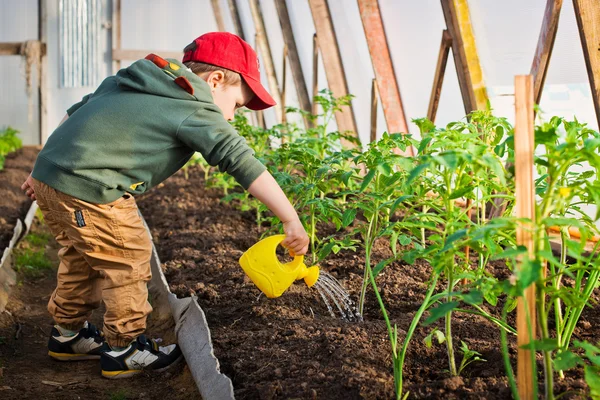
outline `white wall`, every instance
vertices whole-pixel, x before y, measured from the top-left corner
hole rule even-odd
[[[26,85],[24,71],[24,62],[21,56],[0,56],[0,130],[10,126],[20,131],[20,136],[24,144],[39,144],[39,121],[37,79],[37,75],[34,71],[33,106],[32,118],[28,119],[29,101],[25,91]],[[0,5],[0,42],[18,42],[38,39],[38,0],[21,0],[19,1],[3,1]]]

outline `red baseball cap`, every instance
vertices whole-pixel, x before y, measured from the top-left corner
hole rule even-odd
[[[238,36],[227,32],[211,32],[200,36],[194,40],[196,47],[184,53],[182,62],[194,61],[201,62],[225,68],[240,74],[255,96],[245,106],[252,110],[262,110],[274,106],[276,102],[262,85],[260,78],[259,61],[256,53],[249,44]]]

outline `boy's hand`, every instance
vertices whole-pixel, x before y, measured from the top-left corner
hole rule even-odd
[[[292,256],[300,255],[304,255],[307,253],[309,242],[309,238],[304,228],[299,219],[295,219],[283,223],[284,232],[286,236],[281,244],[291,252],[289,253],[293,253]]]
[[[21,188],[28,197],[32,200],[36,200],[35,191],[34,192],[33,182],[31,174],[30,174],[26,180],[22,185]]]

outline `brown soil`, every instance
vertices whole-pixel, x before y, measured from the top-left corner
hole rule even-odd
[[[15,152],[7,155],[4,168],[0,173],[0,257],[13,235],[13,230],[18,219],[24,217],[32,202],[23,193],[20,188],[23,183],[27,178],[31,171],[40,148],[36,146],[27,146]]]
[[[237,399],[390,399],[394,397],[390,344],[385,325],[371,288],[368,295],[364,323],[346,323],[329,315],[317,292],[301,283],[294,284],[281,298],[267,299],[246,277],[238,263],[241,254],[258,240],[261,233],[250,212],[239,212],[230,205],[220,203],[220,192],[205,188],[200,171],[191,167],[188,181],[180,172],[137,201],[151,229],[171,290],[181,297],[196,295],[207,316],[215,348],[222,370],[232,379]],[[454,318],[453,329],[458,350],[461,339],[473,350],[478,351],[487,362],[476,362],[467,367],[460,378],[449,378],[445,346],[435,345],[429,350],[422,341],[432,328],[418,328],[407,356],[404,388],[412,393],[410,398],[427,399],[506,399],[511,397],[500,353],[499,332],[496,326],[477,316],[460,314]],[[400,340],[402,340],[415,312],[423,300],[428,284],[430,266],[422,263],[411,265],[398,262],[391,265],[378,277],[378,284],[393,324],[397,324]],[[359,297],[364,257],[359,253],[346,252],[329,258],[321,265],[323,269],[339,279],[355,300]],[[583,316],[582,326],[589,327],[576,333],[588,340],[597,341],[600,337],[591,328],[600,317],[596,309],[588,309]],[[566,380],[557,384],[558,393],[570,390],[581,391],[584,386],[580,372],[568,373]],[[386,246],[379,242],[374,257],[377,261],[390,254]],[[499,262],[492,272],[506,276],[505,267]],[[461,353],[457,350],[457,362],[461,361]],[[512,337],[511,350],[516,353]]]
[[[88,399],[92,400],[159,399],[201,399],[187,366],[183,363],[164,373],[144,373],[130,379],[110,381],[101,377],[99,361],[60,362],[52,359],[47,355],[47,341],[53,322],[46,309],[47,302],[56,284],[56,273],[58,245],[52,240],[46,247],[46,255],[53,262],[54,268],[43,273],[40,278],[32,279],[19,275],[18,284],[12,291],[7,308],[8,312],[0,313],[0,398],[4,400],[23,399]],[[163,337],[167,342],[172,336],[173,327],[155,326],[150,317],[147,335],[151,337]],[[102,326],[102,309],[93,314],[92,322],[98,326]],[[38,233],[43,232],[48,233],[46,226],[36,221],[31,231]],[[19,244],[18,249],[22,249],[29,244],[24,241]]]

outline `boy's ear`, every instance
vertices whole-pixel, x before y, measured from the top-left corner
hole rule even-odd
[[[215,89],[219,86],[224,84],[224,80],[225,76],[223,71],[218,70],[216,71],[211,71],[208,75],[206,79],[206,80],[209,85],[211,89]]]

